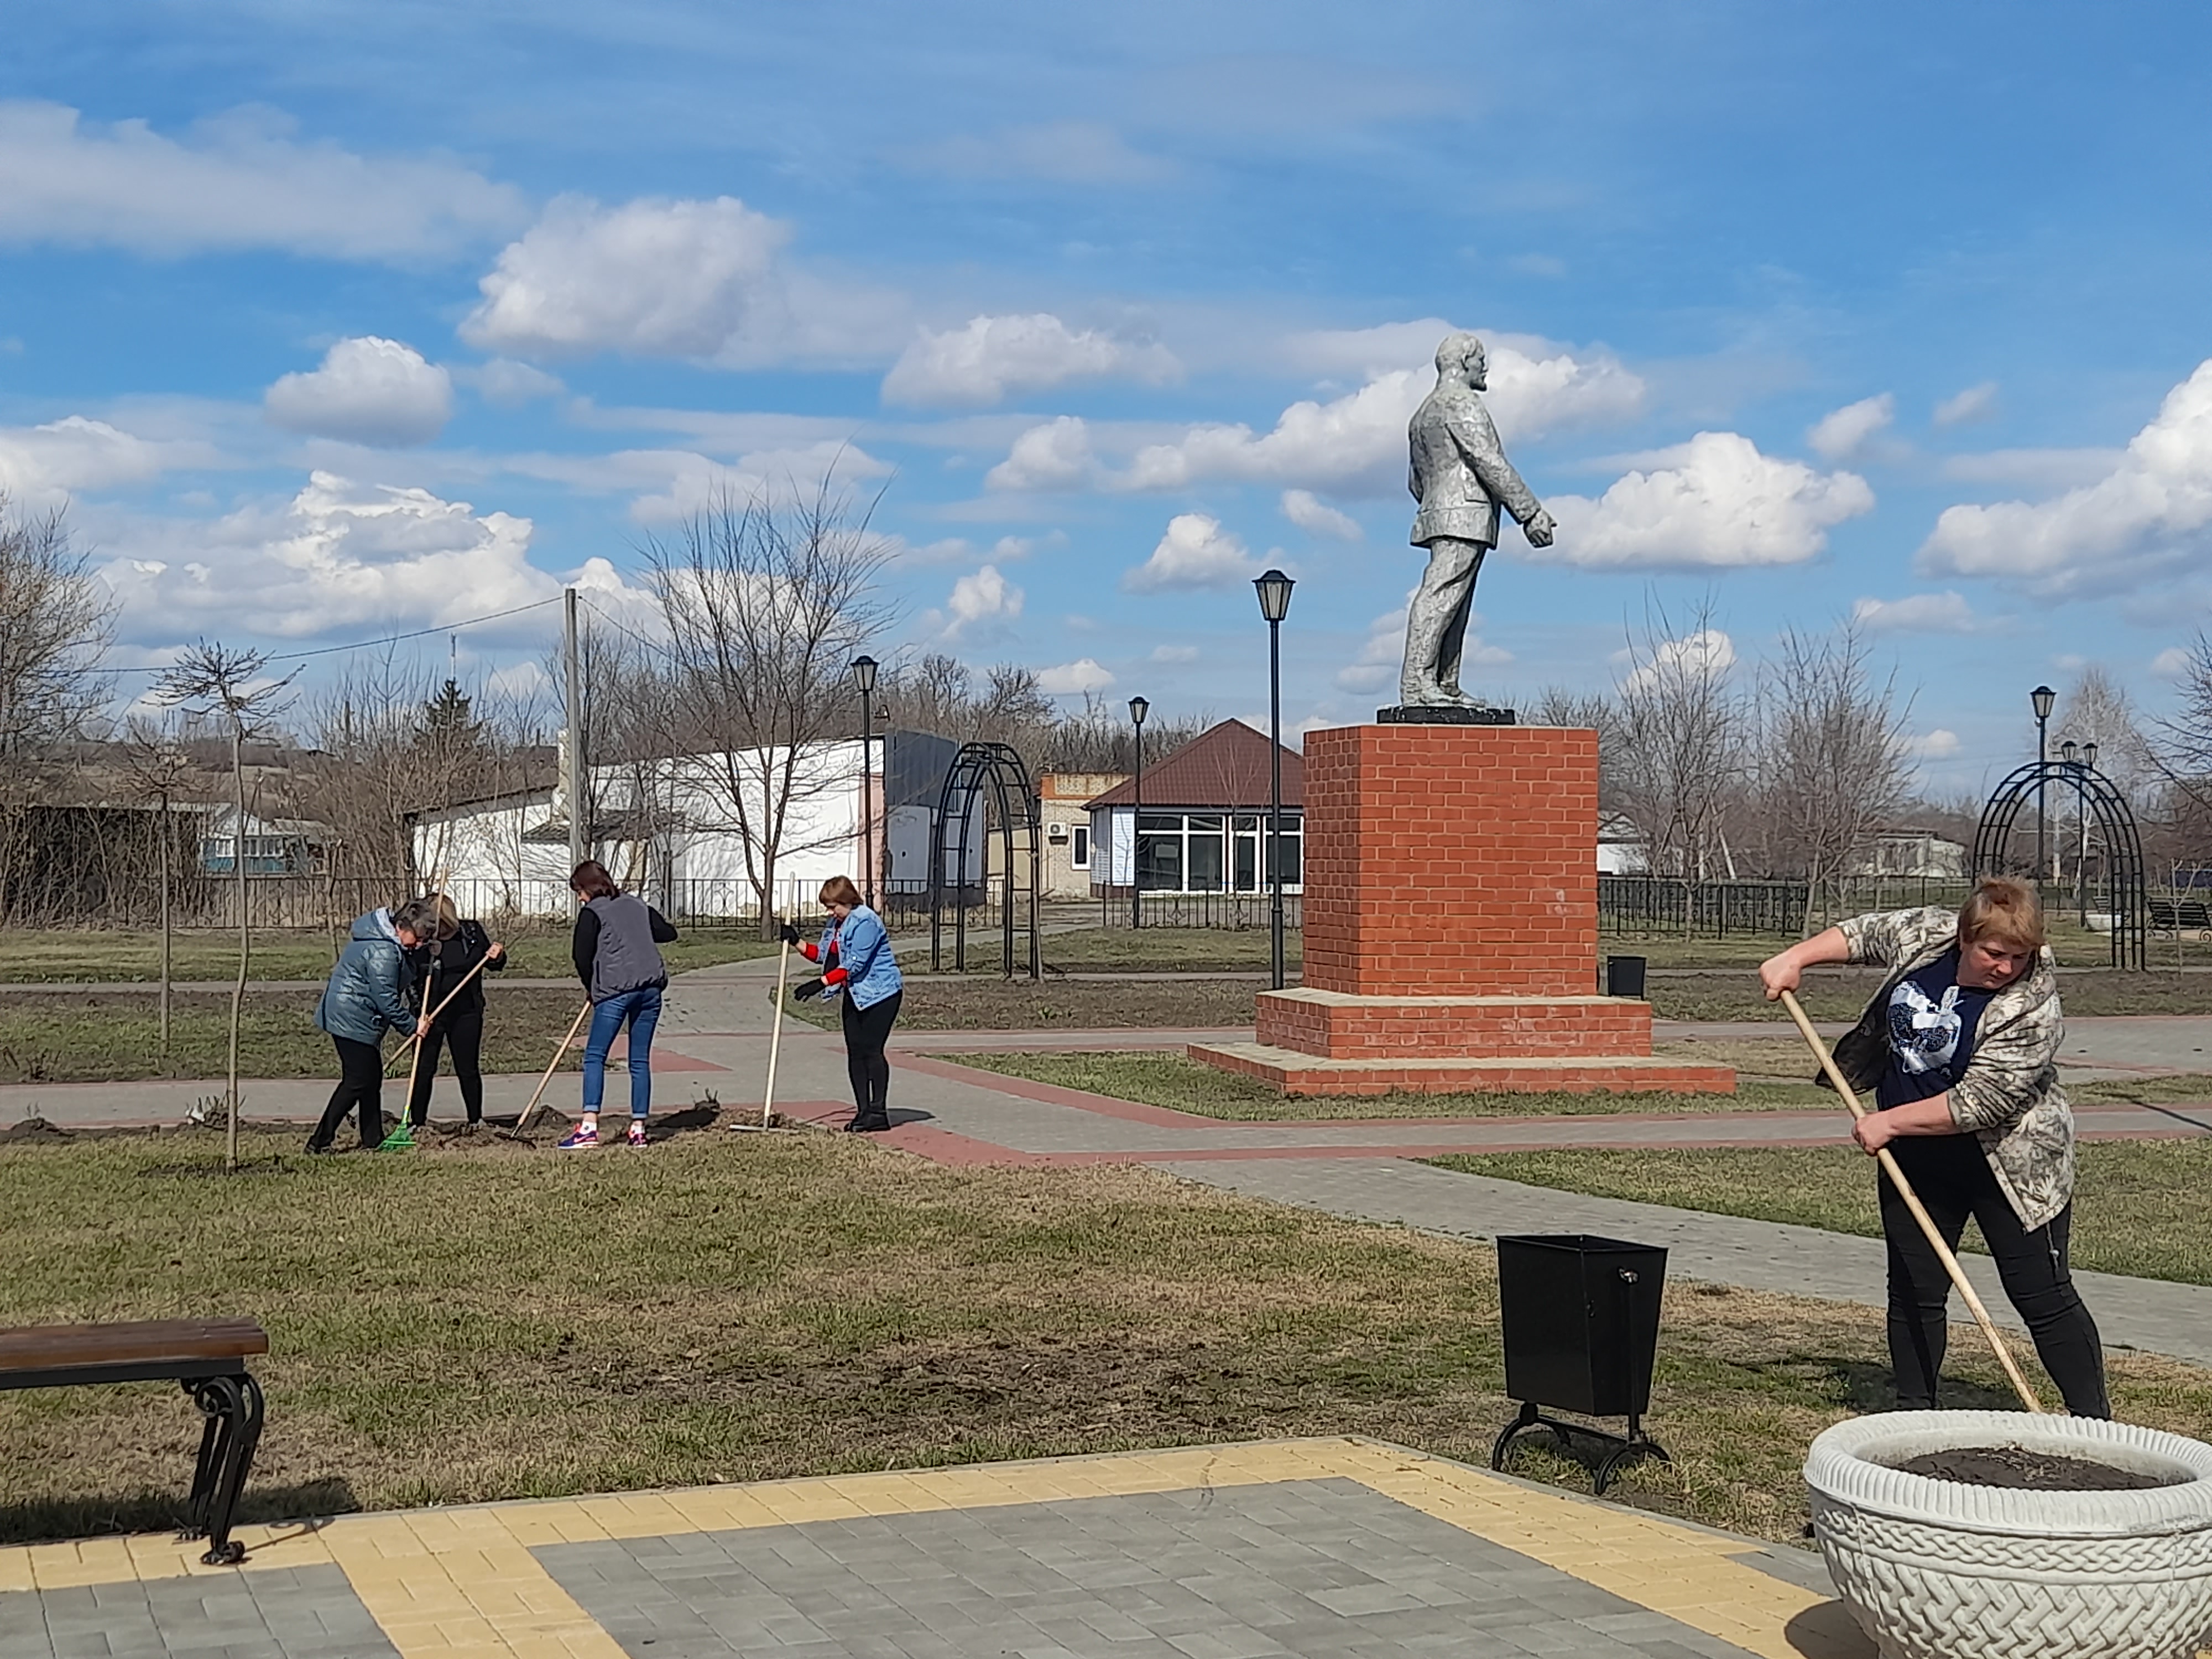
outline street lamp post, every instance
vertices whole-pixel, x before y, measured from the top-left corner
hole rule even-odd
[[[861,697],[861,726],[860,811],[863,858],[862,892],[864,902],[876,908],[875,883],[874,822],[872,773],[872,697],[879,665],[872,657],[863,654],[854,659],[850,667]]]
[[[1127,708],[1134,727],[1134,777],[1129,854],[1130,859],[1133,928],[1141,927],[1140,896],[1139,828],[1141,823],[1143,769],[1142,726],[1149,709],[1149,702],[1140,696],[1130,698]]]
[[[1281,799],[1279,672],[1279,628],[1288,609],[1295,581],[1279,569],[1270,568],[1254,580],[1261,611],[1269,628],[1270,673],[1271,805],[1266,863],[1271,895],[1271,986],[1275,990],[1284,989],[1285,971],[1283,885],[1280,856]]]
[[[2046,788],[2043,769],[2048,763],[2047,723],[2057,697],[2054,690],[2045,684],[2035,688],[2030,696],[2038,728],[2037,834],[2036,878],[2039,884],[2049,872],[2049,840],[2047,832]]]

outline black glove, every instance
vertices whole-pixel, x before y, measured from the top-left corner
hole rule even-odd
[[[811,1000],[823,994],[825,989],[824,980],[817,977],[802,982],[794,988],[793,995],[796,1000],[803,1001]]]
[[[801,933],[794,922],[785,921],[781,924],[779,937],[782,943],[790,945],[799,945],[802,942]]]

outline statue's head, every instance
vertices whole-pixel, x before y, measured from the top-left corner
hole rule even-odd
[[[1468,332],[1457,332],[1445,337],[1437,349],[1435,360],[1440,382],[1464,385],[1476,391],[1486,390],[1486,350],[1478,336]]]

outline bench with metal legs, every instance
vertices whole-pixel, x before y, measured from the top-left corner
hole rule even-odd
[[[0,1390],[175,1380],[205,1417],[188,1505],[185,1536],[208,1538],[209,1547],[200,1559],[208,1565],[232,1565],[245,1559],[244,1547],[230,1537],[238,1500],[251,1469],[264,1418],[261,1386],[246,1368],[246,1358],[268,1352],[267,1334],[252,1320],[137,1322],[96,1325],[32,1327],[0,1329]]]

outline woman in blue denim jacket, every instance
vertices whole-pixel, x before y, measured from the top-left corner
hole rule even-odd
[[[798,986],[795,994],[802,1000],[842,996],[842,1024],[857,1113],[845,1128],[854,1133],[888,1131],[887,1092],[890,1069],[884,1049],[902,999],[902,982],[884,927],[849,878],[841,876],[824,883],[818,895],[832,919],[818,945],[803,941],[795,925],[786,922],[781,933],[786,943],[797,945],[810,962],[830,963],[823,975]]]

